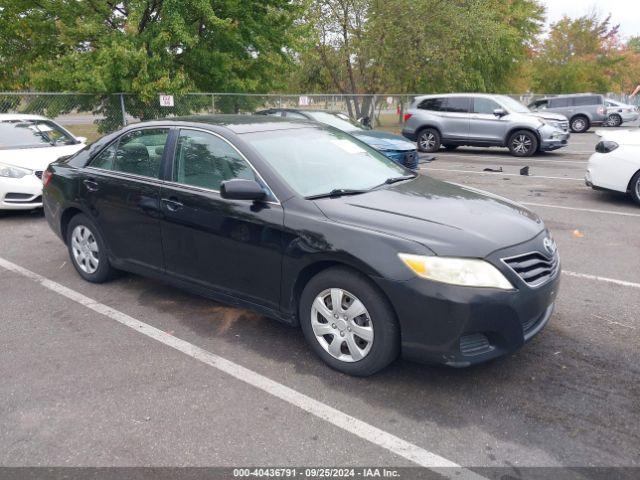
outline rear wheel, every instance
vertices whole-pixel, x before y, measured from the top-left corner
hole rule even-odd
[[[378,289],[364,276],[352,270],[339,267],[323,271],[310,280],[302,293],[299,309],[300,323],[306,339],[312,350],[333,369],[355,376],[367,376],[375,373],[387,366],[397,357],[399,350],[399,328],[392,308]]]
[[[636,203],[640,205],[640,171],[638,171],[634,176],[631,181],[630,184],[630,192],[633,199]]]
[[[114,270],[107,259],[105,244],[95,224],[85,214],[78,214],[71,219],[67,227],[67,243],[71,260],[78,273],[86,280],[93,283],[102,283],[110,279],[114,275]]]
[[[575,133],[584,133],[590,128],[590,124],[588,118],[581,115],[579,115],[572,118],[570,124],[571,131]]]
[[[538,149],[538,140],[535,134],[526,130],[521,130],[513,133],[509,138],[507,145],[512,155],[519,157],[527,157],[533,155]]]
[[[435,152],[439,149],[441,144],[441,140],[440,135],[438,131],[432,128],[426,128],[419,131],[417,138],[417,142],[418,150],[422,152],[426,152],[430,153]]]

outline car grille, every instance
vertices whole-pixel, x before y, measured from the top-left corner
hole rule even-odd
[[[35,175],[40,179],[42,179],[43,173],[43,171],[37,170],[39,171],[35,171]]]
[[[559,258],[557,252],[550,258],[538,252],[533,252],[525,254],[503,259],[503,262],[511,268],[524,282],[533,287],[542,285],[552,278],[556,275],[559,267]]]
[[[568,132],[569,130],[569,122],[567,121],[563,121],[559,122],[560,127],[563,131]]]
[[[39,196],[33,199],[31,194],[17,193],[10,192],[6,194],[4,198],[4,202],[9,204],[38,204],[42,203],[42,198],[43,197]]]
[[[404,160],[403,164],[408,168],[412,169],[416,169],[418,166],[419,159],[418,152],[414,150],[415,151],[410,151],[404,154]]]
[[[489,352],[493,350],[493,348],[490,344],[489,339],[483,334],[477,333],[462,336],[459,341],[461,353],[466,356],[470,356],[477,355]]]

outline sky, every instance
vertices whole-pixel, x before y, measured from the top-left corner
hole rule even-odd
[[[640,0],[540,0],[546,6],[547,16],[547,22],[551,23],[558,20],[565,14],[573,18],[589,13],[594,10],[604,16],[612,13],[612,24],[620,24],[620,31],[621,35],[627,37],[640,35]]]

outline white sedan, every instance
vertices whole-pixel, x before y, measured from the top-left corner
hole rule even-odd
[[[601,141],[596,145],[596,151],[589,160],[585,181],[587,185],[594,188],[629,193],[636,202],[640,205],[640,129],[635,130],[613,131],[610,132],[598,131],[596,133],[602,137]]]
[[[86,138],[76,137],[64,128],[47,118],[35,115],[9,114],[0,114],[0,210],[26,210],[42,207],[42,174],[49,164],[59,158],[73,154],[85,147]]]

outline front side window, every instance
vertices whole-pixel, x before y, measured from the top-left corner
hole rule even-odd
[[[173,181],[187,185],[205,188],[219,192],[222,182],[233,179],[257,180],[255,173],[246,161],[228,142],[217,136],[209,133],[192,130],[182,130],[179,136],[176,151],[173,173]]]
[[[482,114],[493,114],[495,109],[501,109],[500,105],[491,99],[481,97],[477,97],[473,99],[474,108],[473,106],[473,113]]]
[[[14,120],[8,121],[0,122],[0,150],[5,149],[12,149],[31,148],[72,145],[77,143],[76,139],[71,136],[61,127],[53,122],[44,120]]]
[[[582,96],[580,97],[575,97],[573,100],[573,105],[577,106],[600,105],[603,103],[601,97],[593,96]]]
[[[550,108],[561,108],[568,107],[570,104],[570,99],[565,97],[566,98],[553,98],[549,100],[549,104]]]
[[[160,167],[168,134],[168,129],[144,129],[130,132],[124,135],[116,142],[105,149],[91,161],[90,166],[103,169],[154,178],[159,178]]]
[[[274,131],[247,133],[242,135],[243,139],[249,143],[283,179],[288,185],[300,195],[305,197],[324,194],[341,189],[369,189],[384,183],[388,179],[407,175],[407,171],[402,167],[367,145],[360,142],[347,133],[331,129],[310,127]]]

